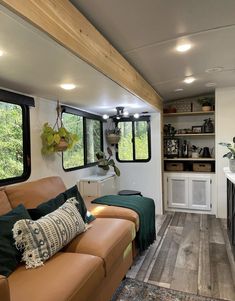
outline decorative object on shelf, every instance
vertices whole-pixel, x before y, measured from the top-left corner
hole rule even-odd
[[[206,133],[213,133],[214,131],[214,126],[212,122],[212,119],[210,118],[204,120],[203,128],[203,132]]]
[[[214,97],[212,96],[204,96],[206,97],[201,97],[198,99],[199,105],[200,103],[202,107],[202,111],[211,111],[212,109],[213,104],[214,106]]]
[[[114,171],[118,177],[119,175],[120,177],[120,171],[116,165],[115,164],[114,160],[112,159],[112,155],[113,155],[112,151],[110,147],[107,147],[108,157],[106,157],[105,153],[101,151],[97,152],[96,155],[96,156],[98,160],[98,173],[103,175],[107,173],[110,168],[110,166],[113,167]]]
[[[200,148],[194,145],[192,145],[191,148],[191,152],[192,156],[191,154],[192,158],[199,158],[199,154]]]
[[[202,133],[202,126],[192,126],[192,133],[197,134]]]
[[[169,137],[174,137],[176,133],[177,132],[173,126],[170,125],[172,124],[165,124],[164,127],[164,136]]]
[[[179,155],[179,139],[173,138],[165,138],[164,141],[164,156],[168,158],[172,158],[180,156]]]
[[[211,155],[209,147],[204,147],[202,148],[201,148],[200,152],[198,153],[200,153],[202,158],[211,158]]]
[[[188,144],[186,140],[184,140],[182,144],[181,150],[181,154],[182,158],[187,158],[188,156]]]
[[[235,137],[233,137],[233,143],[226,143],[222,142],[218,144],[224,146],[226,146],[229,150],[229,152],[222,156],[225,158],[225,157],[229,159],[229,168],[231,172],[235,172]]]
[[[78,140],[78,135],[70,132],[64,127],[61,116],[61,109],[58,101],[57,103],[57,118],[55,123],[53,127],[50,126],[49,123],[45,123],[43,126],[41,137],[42,141],[42,147],[41,151],[43,155],[48,155],[52,154],[56,152],[62,152],[67,150],[68,149],[72,149],[75,144]]]

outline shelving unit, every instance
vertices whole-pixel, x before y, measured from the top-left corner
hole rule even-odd
[[[165,113],[164,112],[163,117],[167,117],[182,116],[191,116],[206,115],[211,115],[215,113],[215,111],[196,111],[194,112],[185,112],[169,113]]]
[[[215,163],[214,152],[211,158],[204,157],[192,158],[190,152],[189,157],[168,156],[164,158],[164,188],[165,208],[168,210],[194,212],[196,211],[201,212],[206,211],[209,213],[213,213],[213,197],[214,189],[213,189],[215,173]],[[194,99],[180,101],[187,107],[195,108],[195,111],[191,112],[164,113],[163,118],[164,124],[170,124],[178,131],[184,131],[187,133],[176,133],[173,137],[166,136],[165,139],[170,139],[178,141],[179,145],[183,146],[183,141],[187,141],[187,146],[195,145],[200,148],[208,147],[210,151],[214,149],[215,143],[215,133],[191,133],[194,127],[202,127],[205,120],[209,118],[214,119],[215,111],[200,111],[200,107],[196,98]],[[173,107],[176,102],[170,102]],[[178,155],[182,154],[181,150]]]

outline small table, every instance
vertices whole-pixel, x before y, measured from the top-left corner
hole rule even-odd
[[[124,196],[138,195],[142,196],[141,192],[140,191],[132,190],[122,190],[118,192],[118,195],[126,195]]]

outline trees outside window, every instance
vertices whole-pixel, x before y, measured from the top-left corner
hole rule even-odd
[[[150,121],[148,117],[143,117],[137,120],[125,120],[118,122],[118,126],[121,130],[121,139],[119,143],[118,142],[117,160],[121,162],[146,162],[151,159],[151,155],[150,132]]]
[[[30,97],[25,96],[3,90],[0,90],[0,185],[4,185],[24,181],[29,177],[31,169],[30,168],[30,139],[29,110],[29,106],[34,106],[34,100]]]
[[[102,122],[99,117],[79,110],[71,109],[67,107],[63,106],[61,110],[64,110],[62,114],[63,122],[64,126],[70,131],[75,133],[78,135],[79,139],[77,143],[72,150],[69,150],[63,153],[63,168],[67,171],[86,167],[91,166],[96,164],[97,159],[95,155],[98,151],[103,150]]]

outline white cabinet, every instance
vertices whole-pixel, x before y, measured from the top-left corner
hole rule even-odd
[[[211,177],[209,176],[193,176],[188,179],[189,195],[189,199],[188,197],[189,203],[189,208],[193,209],[204,210],[210,210],[211,192]]]
[[[101,196],[112,194],[117,194],[117,187],[116,178],[115,174],[108,174],[104,176],[94,175],[92,175],[88,177],[84,178],[79,181],[79,188],[80,192],[83,197],[90,196],[98,197]]]
[[[191,174],[169,173],[165,173],[164,186],[165,184],[165,202],[166,208],[177,208],[195,210],[202,210],[211,211],[211,195],[212,177],[210,174],[204,175],[206,174]]]
[[[167,178],[167,183],[168,201],[169,207],[182,208],[187,208],[188,206],[188,181],[187,177],[179,176],[171,176]]]

